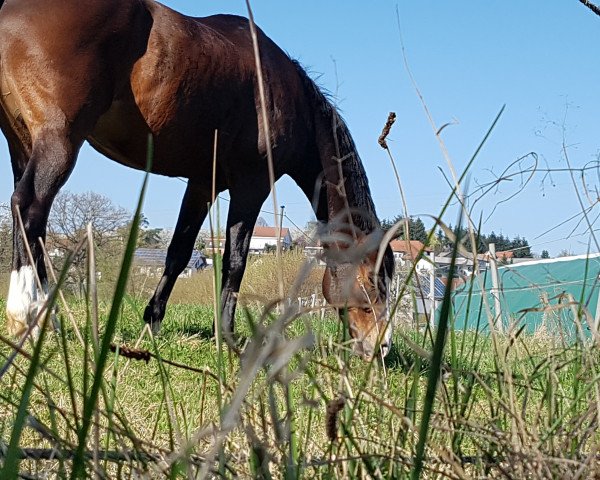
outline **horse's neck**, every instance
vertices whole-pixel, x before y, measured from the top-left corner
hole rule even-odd
[[[334,135],[332,129],[327,139],[325,145],[321,145],[322,162],[325,175],[328,203],[328,217],[330,222],[339,223],[342,229],[346,229],[345,224],[352,230],[357,229],[361,232],[367,234],[374,230],[378,224],[372,199],[370,193],[367,179],[358,154],[346,126],[342,122],[337,129],[337,139]]]
[[[295,62],[296,69],[304,86],[308,100],[311,104],[314,117],[314,126],[315,142],[321,167],[326,184],[327,198],[327,215],[330,222],[339,219],[344,223],[358,226],[363,232],[368,233],[376,228],[379,223],[376,217],[366,175],[348,128],[336,109],[310,78],[299,64]]]

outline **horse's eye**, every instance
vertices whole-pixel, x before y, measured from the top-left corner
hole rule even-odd
[[[370,308],[368,307],[364,309],[365,313],[368,314],[372,314],[373,312],[374,311]]]

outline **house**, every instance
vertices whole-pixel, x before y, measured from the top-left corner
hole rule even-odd
[[[432,249],[424,245],[421,241],[415,240],[408,241],[397,239],[391,241],[390,245],[397,265],[404,266],[409,262],[412,264],[416,262],[416,271],[422,273],[426,273],[433,268],[433,263],[434,253]]]
[[[444,296],[446,286],[441,279],[432,275],[416,274],[412,280],[415,296],[417,313],[430,315],[436,311]],[[431,317],[433,320],[433,315]]]
[[[509,263],[513,263],[514,256],[514,252],[512,251],[496,251],[495,254],[498,261],[505,264]],[[488,262],[491,255],[489,251],[485,253],[485,257]]]
[[[463,254],[457,253],[455,261],[455,275],[462,277],[469,277],[475,274],[480,274],[486,272],[489,262],[489,256],[486,254],[479,254],[475,257],[471,252],[466,252]],[[441,252],[435,256],[435,263],[438,274],[443,273],[448,271],[452,261],[453,251]],[[475,270],[475,260],[476,259],[477,267]]]
[[[219,236],[217,237],[209,237],[206,241],[205,251],[207,256],[211,258],[213,255],[218,254],[223,255],[225,247],[225,238]]]
[[[414,261],[421,253],[428,255],[432,250],[424,245],[421,241],[413,240],[408,241],[400,239],[390,241],[390,245],[395,259],[404,261],[409,260]]]
[[[134,266],[138,272],[146,275],[150,277],[157,277],[163,274],[167,254],[167,250],[161,249],[140,248],[135,250],[134,255]],[[192,255],[185,269],[179,276],[179,278],[189,278],[195,273],[201,270],[207,266],[206,256],[197,250],[193,250]]]
[[[250,242],[250,253],[259,254],[264,253],[267,246],[275,247],[277,244],[278,228],[265,226],[255,226]],[[281,228],[281,246],[282,250],[290,250],[292,243],[292,239],[289,228]]]

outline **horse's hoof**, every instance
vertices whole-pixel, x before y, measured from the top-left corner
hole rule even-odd
[[[150,327],[151,331],[154,336],[158,335],[160,333],[161,321],[152,321],[148,323]]]
[[[14,317],[7,312],[7,317],[6,328],[9,336],[17,338],[21,337],[25,333],[27,329],[27,324],[23,322],[18,318]]]

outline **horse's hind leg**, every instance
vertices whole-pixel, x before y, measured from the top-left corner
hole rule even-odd
[[[178,277],[183,271],[189,262],[198,233],[202,223],[207,214],[208,202],[210,197],[207,189],[201,187],[190,180],[183,199],[175,231],[167,252],[167,258],[164,272],[154,294],[144,312],[144,321],[149,323],[153,331],[157,333],[166,310],[166,304]]]
[[[45,240],[48,215],[54,198],[72,170],[80,144],[74,144],[65,133],[59,130],[46,129],[38,134],[32,146],[31,154],[25,165],[16,165],[13,157],[13,168],[15,175],[15,189],[11,199],[11,206],[13,217],[13,257],[12,270],[6,309],[7,315],[7,328],[10,334],[19,335],[23,333],[31,322],[35,321],[46,298],[46,272],[41,245],[39,239]],[[21,233],[21,220],[25,234],[25,239]],[[33,264],[29,260],[28,248],[31,253]],[[37,285],[36,272],[41,284]]]

